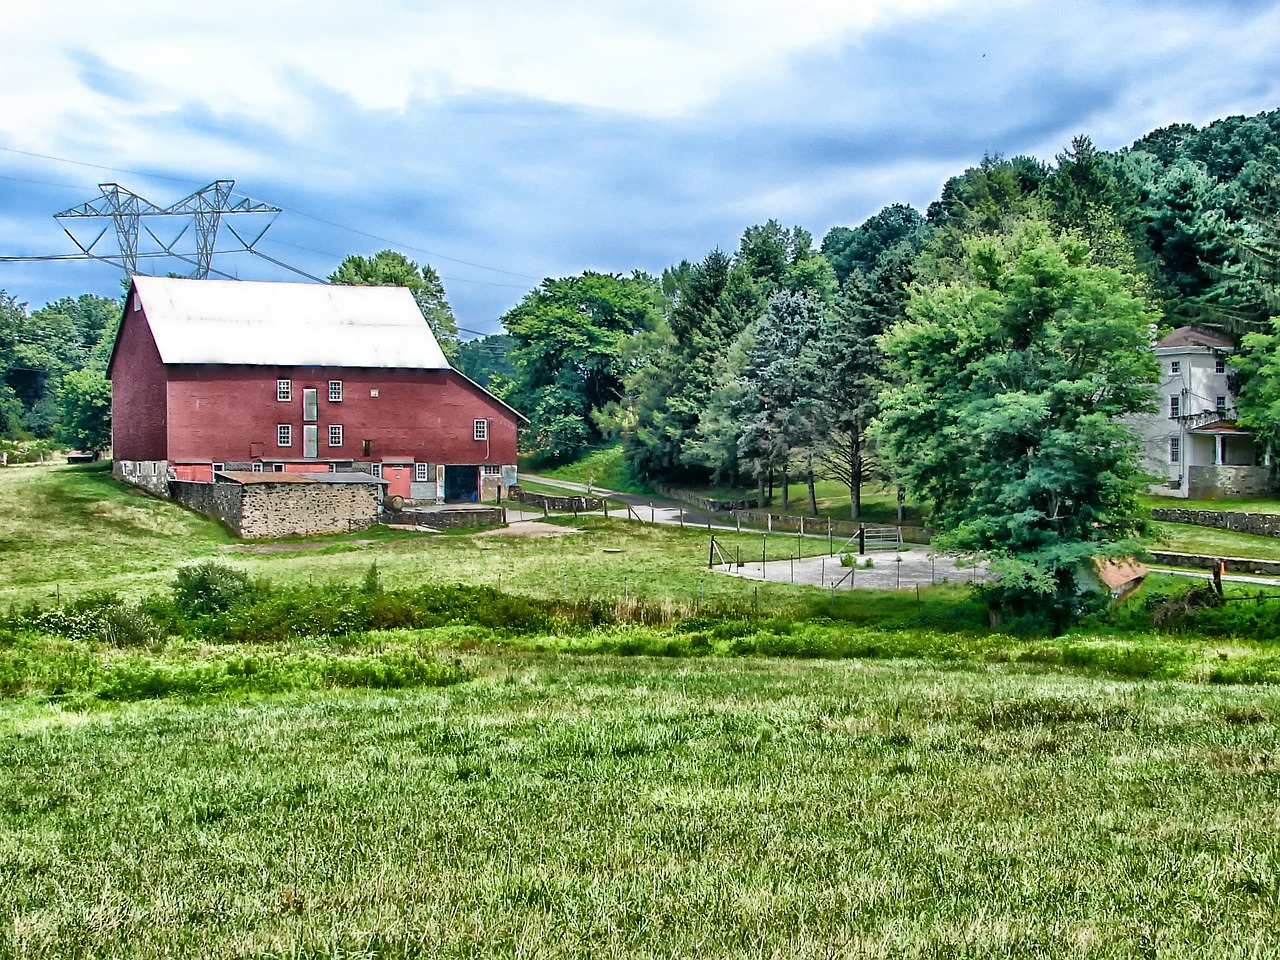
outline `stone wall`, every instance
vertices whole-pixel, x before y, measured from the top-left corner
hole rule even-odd
[[[1213,499],[1226,499],[1264,495],[1272,490],[1271,470],[1267,467],[1218,465],[1214,466],[1192,466],[1188,468],[1188,494],[1190,498]]]
[[[1156,508],[1152,510],[1152,518],[1159,521],[1191,524],[1262,536],[1280,537],[1280,515],[1176,508]]]
[[[651,485],[655,492],[664,497],[686,503],[708,512],[723,512],[739,510],[755,510],[759,505],[757,498],[751,498],[739,500],[723,500],[704,497],[689,491],[659,483]]]
[[[585,512],[602,510],[605,506],[602,498],[583,496],[557,496],[525,491],[517,483],[508,490],[508,499],[519,502],[551,510]]]
[[[306,484],[265,482],[245,485],[238,535],[247,539],[331,534],[363,529],[377,522],[381,487],[375,483],[312,483]]]
[[[239,536],[243,536],[240,532],[243,487],[234,483],[215,483],[173,480],[168,483],[169,497],[176,502],[194,511],[220,521]]]
[[[383,521],[390,524],[401,524],[430,527],[436,529],[455,529],[477,527],[494,527],[503,525],[506,521],[505,508],[495,507],[464,509],[442,509],[422,511],[409,510],[387,511],[383,517]]]
[[[1163,551],[1151,551],[1150,555],[1155,563],[1171,566],[1210,570],[1221,560],[1228,572],[1268,575],[1280,575],[1280,561],[1248,558],[1219,557]]]
[[[375,483],[273,483],[269,481],[249,484],[229,483],[209,483],[175,480],[168,483],[170,498],[188,508],[220,521],[240,538],[251,539],[343,533],[368,527],[378,520],[379,485]]]
[[[165,497],[169,496],[168,483],[168,466],[167,461],[112,460],[112,474],[116,480],[138,487],[156,496]]]

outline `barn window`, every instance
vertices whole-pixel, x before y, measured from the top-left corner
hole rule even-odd
[[[318,427],[313,424],[308,424],[303,426],[303,456],[306,458],[314,458],[318,456]]]
[[[257,473],[263,472],[263,464],[260,462],[254,462],[252,465],[252,472]]]
[[[1169,440],[1169,463],[1176,464],[1180,462],[1180,437],[1171,437]]]
[[[303,418],[304,422],[314,423],[318,418],[318,391],[314,388],[304,388],[303,393]]]
[[[362,456],[371,456],[372,440],[370,439],[364,439],[362,442]]]
[[[292,446],[292,426],[289,424],[279,424],[277,428],[277,445],[280,447],[288,447]]]
[[[277,379],[277,400],[283,402],[289,402],[292,398],[292,384],[290,379]]]
[[[284,472],[285,468],[283,463],[276,463],[272,465],[272,472]]]
[[[371,466],[371,473],[373,477],[381,479],[382,475],[381,463],[373,463]]]
[[[343,394],[342,381],[336,380],[330,380],[328,383],[328,399],[332,402],[341,402],[343,398]]]
[[[478,441],[484,441],[488,439],[488,421],[483,419],[475,419],[473,422],[473,438]]]
[[[330,447],[341,447],[343,444],[343,425],[330,425],[328,428],[328,442]]]
[[[428,464],[424,463],[415,463],[415,482],[427,482],[428,478]]]
[[[486,464],[482,466],[482,474],[486,476],[499,476],[501,473],[501,465]]]

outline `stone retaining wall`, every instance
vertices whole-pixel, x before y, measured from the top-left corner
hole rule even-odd
[[[506,512],[503,507],[491,507],[471,509],[447,509],[424,511],[407,510],[387,511],[383,516],[383,522],[428,527],[435,529],[455,529],[475,527],[494,527],[503,525],[506,521]]]
[[[138,487],[156,496],[165,497],[169,496],[168,485],[168,461],[140,461],[112,460],[112,474],[116,480]]]
[[[755,510],[759,505],[757,498],[751,498],[739,500],[723,500],[704,497],[689,491],[655,482],[652,486],[655,493],[664,497],[686,503],[708,512],[722,512],[744,510]]]
[[[1270,575],[1280,575],[1280,561],[1264,560],[1249,558],[1218,557],[1162,551],[1150,551],[1153,562],[1170,566],[1210,570],[1221,560],[1225,565],[1228,572]]]
[[[509,488],[508,499],[534,506],[543,507],[550,510],[587,512],[604,510],[604,500],[598,497],[578,496],[557,496],[525,491],[517,484]]]
[[[1271,491],[1273,486],[1270,468],[1259,466],[1203,465],[1188,467],[1188,497],[1195,498],[1228,499],[1263,495]]]
[[[253,539],[334,534],[367,528],[378,520],[380,486],[375,483],[273,483],[268,481],[244,485],[237,483],[209,483],[177,480],[168,482],[170,498],[188,508],[220,521],[241,539]]]
[[[1280,515],[1173,508],[1156,508],[1152,510],[1152,518],[1159,521],[1191,524],[1262,536],[1280,537]]]

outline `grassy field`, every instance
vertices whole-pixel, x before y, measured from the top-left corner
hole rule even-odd
[[[913,593],[839,593],[725,577],[706,571],[707,532],[592,518],[551,524],[580,532],[542,539],[376,531],[322,540],[237,544],[211,522],[117,486],[100,467],[0,470],[1,606],[114,591],[125,597],[168,595],[177,565],[213,557],[281,587],[245,616],[250,640],[196,631],[133,641],[35,631],[20,616],[0,633],[0,956],[31,957],[704,957],[1270,957],[1280,936],[1280,664],[1269,606],[1249,601],[1218,610],[1215,635],[1134,628],[1142,608],[1055,639],[987,632],[984,611],[958,584]],[[384,592],[466,582],[551,601],[600,601],[603,622],[524,629],[485,621],[496,600],[434,626],[262,638],[266,612],[318,604],[350,605],[336,583],[373,578]],[[825,541],[742,533],[719,536],[727,554],[825,552]],[[1178,590],[1175,578],[1152,576],[1146,595]]]
[[[1153,521],[1151,543],[1153,548],[1179,552],[1217,556],[1249,557],[1263,559],[1280,559],[1280,538],[1257,536],[1195,525],[1158,522]]]
[[[232,700],[171,698],[78,711],[29,701],[0,708],[0,954],[17,957],[836,957],[1268,957],[1280,939],[1280,840],[1276,809],[1280,698],[1271,690],[1119,682],[1027,669],[949,669],[906,664],[678,660],[471,653],[465,662],[474,679],[444,687],[387,692],[339,691]]]

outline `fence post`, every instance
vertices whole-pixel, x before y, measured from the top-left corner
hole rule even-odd
[[[651,501],[650,505],[651,513],[651,523],[656,523],[655,515],[655,511],[653,503]]]
[[[683,507],[681,506],[678,508],[679,512],[679,525],[682,530],[684,526]]]
[[[602,499],[602,506],[605,518],[608,519],[608,499]]]
[[[858,537],[858,542],[859,554],[864,555],[866,550],[865,545],[865,525],[859,522]]]
[[[713,534],[710,540],[710,544],[708,560],[708,569],[712,569],[715,549],[715,539]]]
[[[767,533],[762,535],[762,551],[761,574],[763,580],[765,576],[765,568],[767,548]]]
[[[827,525],[829,556],[834,556],[833,545],[833,537],[832,522],[831,518],[827,518]]]

